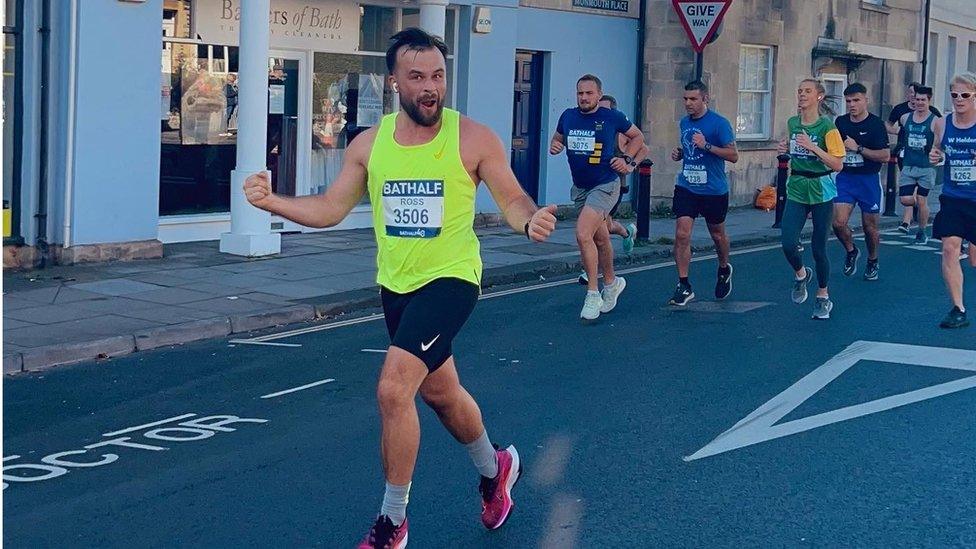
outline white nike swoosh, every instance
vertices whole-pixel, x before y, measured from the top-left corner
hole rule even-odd
[[[440,334],[439,334],[433,338],[430,342],[425,344],[422,341],[421,346],[421,350],[424,352],[428,351],[431,346],[435,343],[440,336]]]

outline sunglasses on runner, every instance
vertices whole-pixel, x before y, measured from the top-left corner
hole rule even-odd
[[[970,92],[950,92],[950,96],[954,99],[962,98],[964,99],[968,99],[976,95],[976,93]]]

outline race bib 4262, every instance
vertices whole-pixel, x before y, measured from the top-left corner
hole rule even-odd
[[[433,238],[440,234],[443,222],[444,202],[444,180],[391,180],[384,183],[382,198],[383,216],[387,236],[406,238]]]

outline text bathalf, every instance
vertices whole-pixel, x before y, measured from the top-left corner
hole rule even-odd
[[[444,185],[443,181],[437,180],[401,180],[397,181],[386,181],[383,188],[383,194],[385,197],[398,196],[444,196]]]

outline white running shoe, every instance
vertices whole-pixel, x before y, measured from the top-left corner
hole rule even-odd
[[[588,291],[580,315],[581,321],[584,323],[590,323],[595,321],[599,316],[604,303],[600,293],[596,291]]]
[[[626,280],[622,277],[616,276],[613,284],[604,286],[601,293],[603,304],[600,309],[600,313],[608,313],[614,309],[617,303],[618,297],[622,293],[626,286]]]

